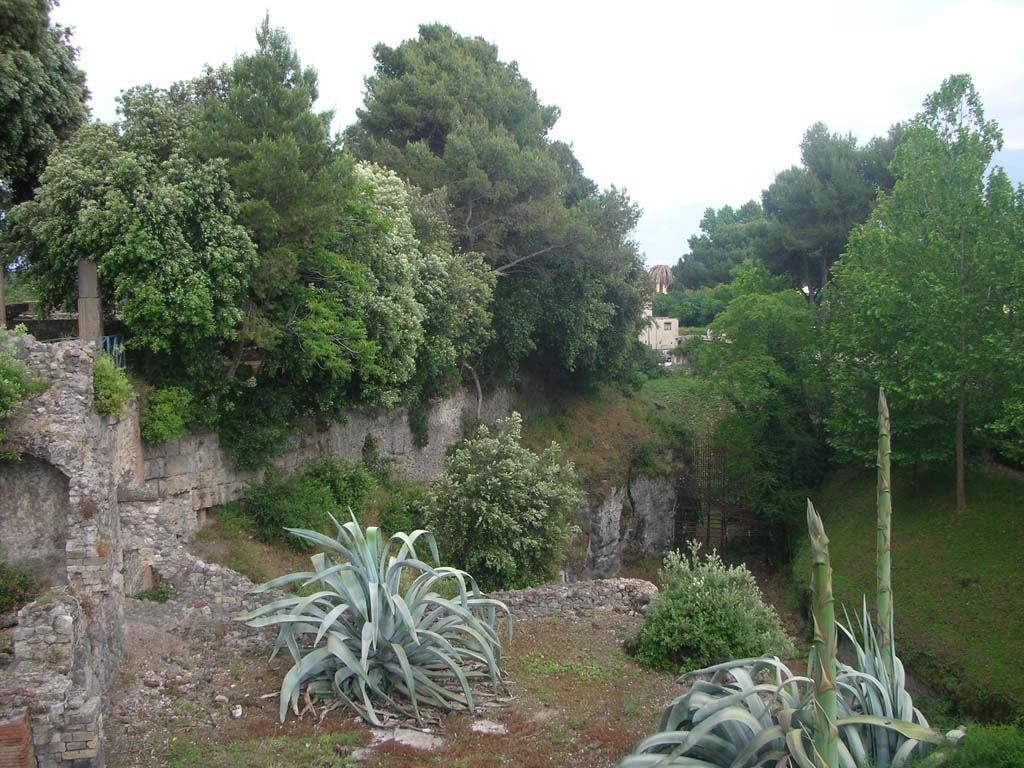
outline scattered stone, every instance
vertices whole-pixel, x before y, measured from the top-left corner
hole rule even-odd
[[[232,719],[239,719],[242,715],[242,706],[237,704],[231,707],[230,712]]]
[[[218,704],[227,704],[229,700],[228,697],[222,694],[219,694],[214,697],[214,702]]]
[[[945,734],[945,738],[950,742],[955,744],[958,743],[965,738],[967,734],[965,727],[961,726],[952,730],[951,730]]]
[[[503,735],[507,733],[507,729],[505,725],[499,722],[485,719],[476,719],[472,724],[470,729],[474,732],[484,734]]]

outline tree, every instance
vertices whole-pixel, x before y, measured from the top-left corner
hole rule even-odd
[[[492,430],[482,424],[474,436],[466,440],[446,462],[445,471],[435,479],[429,492],[426,526],[435,534],[449,563],[472,573],[484,590],[520,588],[553,580],[563,561],[569,538],[569,517],[580,498],[574,469],[554,442],[539,457],[520,444],[522,419],[515,413]]]
[[[606,376],[628,364],[640,328],[643,300],[649,286],[630,233],[640,212],[620,190],[597,191],[566,144],[549,140],[548,133],[558,117],[558,108],[540,104],[530,83],[520,74],[515,63],[500,62],[495,46],[479,38],[466,38],[441,25],[423,25],[418,38],[393,48],[377,45],[375,74],[367,79],[365,104],[345,136],[346,148],[360,158],[388,167],[427,192],[444,192],[450,205],[449,219],[456,246],[465,252],[481,252],[497,280],[492,311],[495,330],[491,346],[481,355],[484,371],[503,378],[515,377],[523,360],[555,381],[581,382]]]
[[[729,408],[716,424],[713,439],[725,449],[731,477],[739,478],[741,494],[754,512],[773,525],[789,521],[803,498],[820,480],[827,465],[823,424],[825,398],[824,379],[820,357],[819,325],[815,310],[796,289],[778,290],[778,278],[772,278],[761,264],[749,261],[737,269],[734,284],[737,295],[710,326],[712,342],[702,346],[697,355],[699,372],[709,377]]]
[[[866,220],[873,206],[878,191],[891,188],[892,177],[886,172],[887,162],[902,134],[899,126],[894,127],[884,139],[877,138],[860,148],[854,136],[831,133],[823,123],[816,123],[807,130],[801,143],[802,164],[780,172],[762,195],[762,204],[773,231],[765,239],[764,248],[758,254],[774,273],[789,273],[797,287],[807,288],[809,297],[817,301],[829,278],[831,267],[845,247],[850,229]]]
[[[955,458],[957,510],[966,506],[965,474],[966,446],[969,435],[1013,407],[1014,399],[1007,386],[1021,377],[1020,308],[1024,299],[1024,268],[1021,261],[1023,201],[1000,168],[986,173],[993,154],[1003,143],[998,125],[984,118],[983,107],[969,75],[955,75],[925,100],[924,109],[909,126],[891,167],[897,180],[892,192],[881,197],[872,217],[852,234],[846,253],[840,258],[828,300],[830,364],[835,403],[830,420],[830,440],[846,456],[858,455],[874,425],[874,393],[880,384],[887,392],[892,410],[894,456],[917,462]]]
[[[70,42],[70,29],[51,24],[49,16],[54,4],[51,0],[1,0],[0,5],[0,193],[3,197],[3,208],[30,199],[50,152],[87,121],[85,75],[76,65],[77,52]]]
[[[752,200],[735,209],[727,205],[716,211],[711,208],[706,209],[700,223],[701,233],[690,237],[688,241],[690,252],[683,256],[672,270],[678,281],[673,285],[676,291],[714,286],[729,282],[731,269],[745,260],[758,257],[763,248],[760,242],[767,232],[767,220],[759,203]]]
[[[4,320],[5,285],[10,257],[2,246],[7,224],[7,214],[11,206],[30,199],[51,151],[68,138],[87,120],[85,75],[76,65],[77,51],[70,43],[70,30],[50,22],[49,14],[54,4],[51,0],[0,0],[0,328]]]
[[[27,259],[44,308],[74,309],[78,261],[85,259],[97,261],[102,287],[121,315],[128,331],[128,346],[180,364],[232,338],[242,317],[240,308],[256,253],[244,229],[235,222],[238,211],[223,162],[195,160],[185,149],[189,115],[179,109],[175,95],[146,88],[127,91],[121,99],[122,122],[118,126],[90,125],[80,130],[70,142],[53,152],[35,198],[12,210],[12,252]]]

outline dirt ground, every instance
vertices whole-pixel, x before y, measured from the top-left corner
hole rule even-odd
[[[310,768],[433,766],[453,768],[492,768],[498,766],[614,766],[638,740],[654,730],[663,707],[681,692],[672,675],[644,672],[622,651],[623,642],[639,619],[611,614],[593,618],[518,621],[504,654],[508,691],[496,691],[476,720],[465,713],[446,716],[427,734],[407,733],[425,742],[418,747],[386,739],[394,729],[371,729],[343,708],[332,712],[321,722],[311,714],[279,724],[277,690],[290,660],[266,661],[272,637],[236,624],[214,624],[167,630],[165,620],[172,608],[131,600],[128,611],[128,656],[114,692],[106,727],[108,764],[116,768],[167,766],[174,768],[242,768],[282,766]],[[236,719],[231,708],[242,707]]]

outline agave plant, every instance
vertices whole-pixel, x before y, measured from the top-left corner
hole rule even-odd
[[[921,746],[944,743],[943,736],[932,730],[907,693],[903,666],[896,654],[893,633],[890,542],[891,534],[890,440],[889,411],[883,391],[879,392],[876,583],[877,626],[873,623],[865,599],[859,622],[860,642],[851,629],[836,622],[831,585],[831,569],[827,535],[813,506],[808,501],[807,518],[811,544],[814,639],[808,663],[810,678],[793,676],[779,660],[767,658],[734,661],[683,675],[681,682],[710,675],[710,680],[696,679],[689,692],[675,700],[665,712],[658,733],[640,742],[619,767],[660,766],[678,768],[752,768],[768,764],[780,768],[901,768]],[[836,657],[837,630],[848,638],[857,658],[853,666],[840,663]],[[775,683],[763,681],[766,671],[772,671]]]
[[[296,584],[316,590],[310,594],[282,597],[239,618],[254,627],[279,627],[271,658],[285,647],[295,663],[281,682],[279,719],[284,720],[290,706],[297,715],[300,695],[325,701],[325,711],[346,704],[371,724],[379,725],[381,705],[424,723],[421,706],[476,711],[471,683],[478,680],[501,681],[501,642],[495,627],[499,612],[504,614],[511,634],[511,617],[505,604],[483,595],[468,572],[440,566],[436,542],[429,532],[396,533],[386,540],[376,526],[363,530],[355,520],[341,525],[332,517],[337,533],[336,539],[305,529],[286,530],[326,550],[311,557],[313,570],[289,574],[259,586],[260,592]],[[455,598],[444,598],[435,590],[446,581],[459,591]],[[428,546],[435,566],[417,558],[416,544]]]

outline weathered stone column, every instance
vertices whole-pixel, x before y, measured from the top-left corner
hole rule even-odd
[[[101,309],[98,283],[97,266],[95,262],[87,260],[80,260],[78,266],[78,334],[80,339],[93,342],[97,346],[101,345],[103,333]]]

